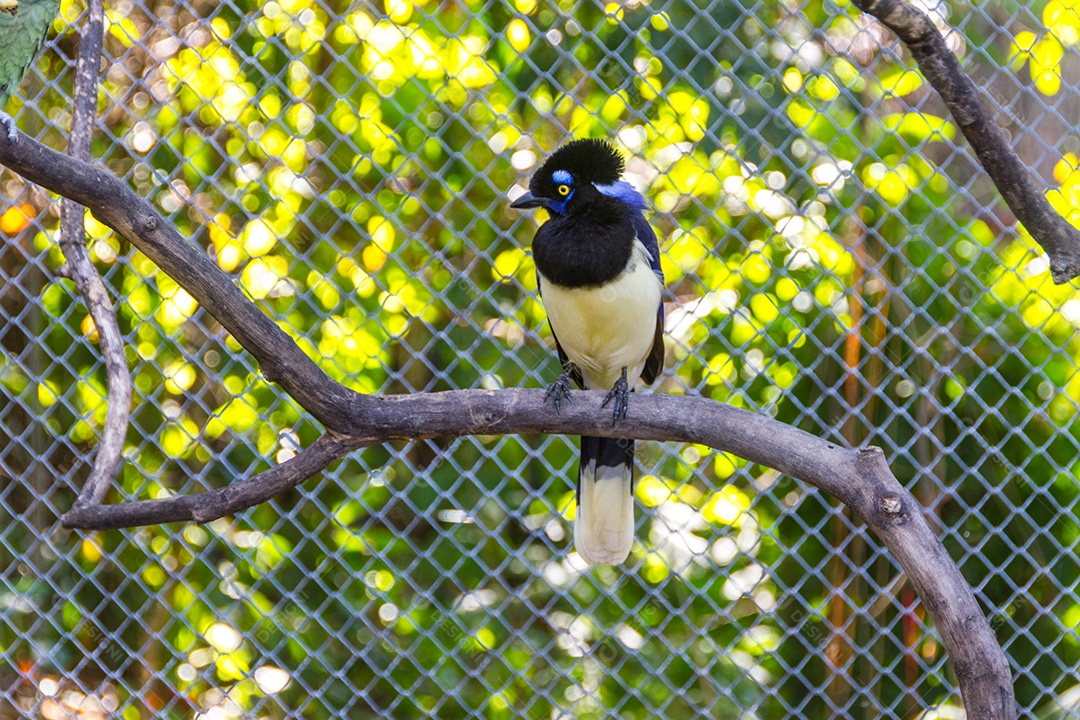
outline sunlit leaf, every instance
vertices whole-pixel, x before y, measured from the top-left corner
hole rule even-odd
[[[912,144],[945,139],[952,140],[956,134],[956,127],[947,119],[919,112],[893,114],[884,116],[882,120],[884,126],[905,137]]]

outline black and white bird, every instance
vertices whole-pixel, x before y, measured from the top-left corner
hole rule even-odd
[[[602,406],[614,401],[613,424],[626,416],[630,392],[640,377],[648,385],[660,374],[664,361],[662,292],[664,285],[657,237],[644,216],[645,198],[621,177],[625,166],[621,154],[605,141],[592,139],[572,141],[555,151],[531,178],[528,191],[510,204],[514,208],[545,208],[551,217],[538,229],[532,244],[539,289],[564,371],[547,392],[558,410],[563,400],[570,401],[571,378],[581,388],[609,390]],[[582,437],[574,534],[576,551],[591,564],[619,564],[627,558],[634,540],[633,440]]]

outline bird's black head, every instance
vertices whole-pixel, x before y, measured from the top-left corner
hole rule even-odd
[[[600,139],[584,139],[570,142],[555,151],[530,179],[529,191],[511,203],[511,207],[519,209],[542,207],[557,215],[565,215],[573,213],[575,209],[586,207],[602,195],[614,197],[631,193],[640,198],[627,183],[619,182],[625,166],[623,157],[612,145]]]

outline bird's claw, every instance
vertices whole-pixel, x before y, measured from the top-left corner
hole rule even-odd
[[[570,371],[564,371],[556,380],[553,384],[549,386],[545,395],[544,403],[546,404],[549,398],[553,398],[555,408],[557,413],[561,413],[561,404],[564,399],[568,404],[572,403],[570,392],[571,386]]]
[[[6,129],[6,134],[8,141],[12,144],[16,143],[18,137],[16,125],[14,119],[9,115],[1,110],[0,111],[0,128]]]
[[[610,391],[609,391],[601,405],[603,409],[610,401],[614,400],[614,406],[612,420],[612,427],[621,419],[625,419],[628,413],[629,389],[625,367],[620,377]]]

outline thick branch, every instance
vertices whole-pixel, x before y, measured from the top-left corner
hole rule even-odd
[[[332,431],[296,457],[252,479],[209,493],[121,505],[77,508],[63,518],[66,524],[81,527],[115,527],[182,520],[206,521],[248,507],[296,485],[352,449],[391,440],[483,434],[554,433],[693,442],[732,453],[811,483],[847,504],[885,543],[913,582],[936,625],[953,662],[969,716],[987,720],[1013,720],[1016,716],[1008,664],[967,583],[927,524],[916,501],[890,473],[878,449],[847,450],[774,420],[699,397],[635,395],[628,418],[613,429],[609,413],[599,411],[601,393],[584,393],[560,415],[543,405],[543,390],[466,391],[387,397],[360,396],[333,382],[202,253],[177,234],[151,208],[110,175],[59,155],[21,136],[14,148],[0,141],[0,162],[54,191],[87,204],[98,218],[123,234],[184,287],[258,359],[266,373]]]
[[[106,368],[108,389],[107,411],[105,424],[94,464],[77,502],[79,506],[103,501],[120,465],[129,418],[132,394],[131,380],[115,310],[104,285],[87,252],[83,207],[65,198],[62,204],[60,246],[68,263],[61,273],[71,278],[81,294],[97,330]],[[68,151],[72,157],[85,161],[89,159],[93,127],[97,102],[97,79],[102,49],[103,17],[102,0],[90,0],[86,23],[80,37],[71,138]]]
[[[1011,211],[1048,255],[1051,274],[1055,283],[1065,283],[1080,275],[1080,233],[1054,210],[1010,145],[980,94],[931,20],[924,12],[902,0],[852,0],[859,9],[875,17],[898,36],[909,49],[925,77],[940,95]]]

